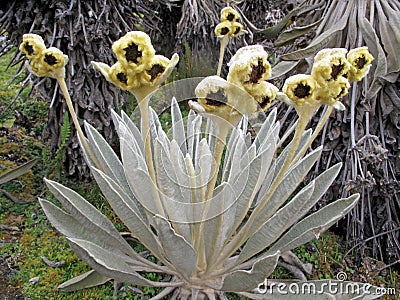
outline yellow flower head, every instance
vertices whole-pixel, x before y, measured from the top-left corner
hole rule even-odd
[[[269,107],[273,100],[275,100],[278,90],[278,88],[274,85],[266,81],[261,81],[260,83],[254,84],[245,84],[243,85],[245,89],[257,102],[261,110],[265,110]]]
[[[46,48],[46,47],[43,40],[41,36],[34,34],[24,34],[23,36],[23,40],[19,48],[22,52],[24,52],[27,58],[29,59],[40,56],[42,53]]]
[[[44,50],[40,56],[36,56],[32,57],[28,67],[31,72],[38,76],[48,76],[54,78],[58,76],[64,76],[65,70],[64,68],[68,61],[68,56],[64,55],[62,51],[55,47],[51,47]]]
[[[329,105],[333,105],[344,96],[348,94],[348,90],[350,87],[349,80],[342,76],[337,79],[338,80],[328,82],[328,83],[322,86],[318,86],[316,90],[316,97],[315,95],[316,100],[324,103]]]
[[[116,56],[118,61],[121,63],[124,68],[126,68],[129,73],[139,73],[143,71],[148,68],[155,53],[155,51],[151,43],[151,39],[146,33],[139,31],[133,31],[129,32],[118,40],[112,45],[112,49]]]
[[[257,109],[257,105],[252,96],[239,86],[230,83],[218,76],[209,76],[202,80],[197,86],[195,90],[196,97],[198,98],[198,104],[202,106],[205,112],[213,114],[225,119],[228,120],[233,116],[254,113]]]
[[[227,21],[232,22],[236,22],[240,17],[239,13],[231,7],[226,7],[221,10],[221,22]]]
[[[342,48],[337,48],[333,49],[326,49],[322,50],[316,55],[312,69],[311,74],[316,81],[321,85],[325,85],[327,81],[336,80],[348,72],[351,66],[350,65],[346,58],[346,54],[347,50]]]
[[[120,62],[116,62],[110,69],[109,67],[108,76],[108,80],[123,90],[130,90],[140,85],[138,76],[135,74],[128,74],[127,70],[124,68]]]
[[[220,23],[215,27],[215,33],[217,37],[231,36],[233,34],[232,29],[233,29],[232,26],[231,22],[227,21],[224,21]]]
[[[153,86],[164,73],[170,62],[168,58],[161,55],[155,55],[152,60],[151,63],[148,68],[138,75],[142,84],[147,85]]]
[[[232,37],[236,37],[240,35],[243,31],[243,25],[237,22],[233,22],[231,25],[231,35]]]
[[[297,74],[287,78],[282,89],[283,93],[285,93],[288,97],[290,99],[298,106],[302,106],[306,102],[311,101],[314,99],[316,87],[316,83],[312,76],[303,74]]]
[[[368,72],[370,68],[372,62],[374,58],[369,52],[367,47],[359,47],[361,48],[356,48],[349,51],[347,55],[347,59],[351,65],[351,67],[349,71],[346,75],[349,81],[360,81]]]
[[[261,45],[254,45],[241,48],[236,53],[231,59],[229,63],[229,71],[227,79],[229,82],[234,83],[240,85],[247,83],[251,83],[255,84],[267,79],[271,76],[271,67],[267,59],[268,55]]]

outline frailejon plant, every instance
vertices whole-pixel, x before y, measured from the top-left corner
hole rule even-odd
[[[281,92],[267,80],[272,74],[263,46],[255,45],[242,48],[230,59],[228,79],[213,76],[174,83],[174,91],[184,91],[195,83],[194,93],[183,96],[192,108],[185,124],[176,97],[171,104],[172,126],[170,135],[162,129],[156,112],[148,107],[151,95],[164,94],[166,87],[158,88],[179,61],[176,54],[170,60],[156,54],[146,33],[134,31],[128,33],[112,45],[118,61],[112,66],[96,62],[92,63],[109,81],[136,96],[142,124],[138,127],[128,115],[111,112],[120,140],[120,158],[91,125],[85,123],[85,138],[69,103],[70,113],[79,131],[80,142],[93,176],[113,209],[135,238],[141,242],[160,263],[154,263],[137,253],[104,215],[74,191],[54,181],[45,180],[49,189],[62,204],[63,209],[42,198],[40,204],[54,227],[65,235],[75,253],[94,269],[60,285],[62,291],[72,291],[101,284],[111,279],[117,282],[164,288],[154,299],[163,299],[170,294],[172,299],[227,299],[224,292],[233,292],[251,299],[278,299],[282,298],[332,299],[339,295],[344,298],[373,299],[381,296],[369,284],[328,280],[278,284],[265,281],[275,268],[280,256],[316,237],[345,215],[358,202],[358,194],[334,202],[314,213],[305,216],[329,187],[340,170],[341,164],[334,165],[306,185],[301,183],[321,154],[322,146],[306,152],[330,115],[326,113],[315,130],[306,130],[307,123],[321,105],[342,109],[339,99],[348,92],[349,80],[362,78],[373,60],[366,48],[354,49],[347,53],[346,49],[327,49],[317,53],[311,75],[300,74],[288,78]],[[39,76],[53,76],[65,88],[64,69],[67,58],[53,48],[46,49],[40,36],[25,35],[21,47],[30,60],[28,67]],[[281,137],[276,110],[269,112],[253,142],[247,132],[248,120],[246,116],[267,109],[273,100],[282,100],[295,108],[299,116],[298,123]],[[170,282],[155,282],[143,276],[146,271],[169,275]],[[223,21],[226,26],[235,26],[236,18],[228,13]],[[292,141],[286,141],[294,130]],[[203,119],[208,119],[204,131]],[[67,89],[63,88],[68,103]]]

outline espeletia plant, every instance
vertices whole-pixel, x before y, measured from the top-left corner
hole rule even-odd
[[[307,214],[329,187],[340,170],[341,164],[334,165],[305,185],[303,180],[321,154],[322,146],[311,149],[312,142],[323,127],[332,109],[344,109],[339,99],[348,93],[349,81],[361,80],[368,70],[373,58],[365,47],[354,49],[325,49],[316,54],[310,75],[300,74],[288,77],[281,91],[267,80],[271,75],[271,68],[262,45],[242,47],[230,60],[228,77],[224,79],[218,75],[174,83],[173,91],[185,91],[195,81],[194,93],[185,95],[191,109],[186,120],[182,116],[177,97],[173,98],[171,106],[172,125],[169,132],[164,131],[155,111],[148,106],[150,98],[168,94],[162,84],[179,60],[176,54],[170,59],[156,54],[149,37],[144,32],[134,31],[128,33],[112,45],[117,61],[112,67],[98,62],[91,63],[110,82],[135,95],[140,113],[140,126],[124,113],[111,112],[120,142],[119,155],[89,123],[84,124],[85,133],[81,130],[66,88],[64,67],[68,59],[57,48],[46,48],[42,39],[34,34],[25,34],[20,48],[28,57],[27,66],[35,75],[55,77],[60,84],[77,128],[82,149],[96,181],[113,210],[128,230],[156,259],[156,263],[137,253],[109,219],[77,193],[59,183],[45,179],[48,188],[61,203],[62,208],[42,198],[39,202],[52,225],[66,237],[72,250],[93,269],[60,285],[61,290],[72,291],[102,284],[111,279],[121,283],[162,288],[161,292],[151,299],[228,299],[225,293],[229,292],[253,299],[337,299],[375,299],[377,290],[367,284],[329,280],[296,282],[282,286],[273,281],[266,285],[265,280],[272,274],[280,257],[297,247],[315,238],[350,211],[359,198],[358,194],[334,202],[312,213]],[[273,101],[283,101],[294,107],[299,117],[295,126],[282,133],[276,110],[272,109],[265,117],[254,139],[247,131],[249,117],[267,109]],[[243,27],[237,22],[238,13],[226,7],[216,31],[221,40],[221,57],[230,37],[239,35]],[[308,121],[323,104],[328,107],[315,130],[307,129]],[[146,271],[168,275],[169,281],[156,282],[145,277]],[[308,294],[301,293],[306,286]]]

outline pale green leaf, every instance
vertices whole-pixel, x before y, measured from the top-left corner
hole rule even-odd
[[[105,276],[94,270],[90,270],[90,271],[75,277],[61,284],[57,287],[60,290],[64,292],[72,292],[83,289],[93,287],[104,284],[105,283],[112,279],[110,278]]]
[[[121,220],[141,243],[157,257],[161,257],[161,253],[160,246],[155,235],[152,232],[145,218],[141,215],[139,210],[134,203],[129,197],[120,187],[117,182],[114,181],[109,177],[98,169],[92,168],[92,172],[95,179],[108,201],[110,205]]]
[[[34,166],[38,161],[38,159],[33,159],[7,172],[0,175],[0,185],[12,180],[24,174]]]
[[[181,236],[177,234],[172,227],[169,221],[162,217],[156,214],[155,218],[155,222],[157,225],[157,232],[162,246],[167,259],[176,269],[184,278],[189,279],[192,275],[195,270],[197,261],[197,256],[195,251],[189,243]]]
[[[337,33],[341,31],[346,27],[348,19],[348,13],[345,14],[336,24],[324,32],[312,41],[306,48],[302,49],[280,56],[281,60],[299,60],[313,55],[317,52],[321,50],[332,40],[336,37]]]
[[[176,100],[177,99],[173,97],[171,105],[171,109],[172,127],[173,139],[176,140],[183,154],[185,155],[187,151],[186,140],[184,125],[183,123],[182,116],[180,109]]]
[[[60,202],[66,211],[70,214],[84,227],[86,227],[90,230],[96,232],[96,236],[104,241],[109,240],[110,242],[126,246],[126,241],[123,239],[110,220],[106,217],[92,205],[77,193],[70,189],[56,182],[45,179],[45,182],[50,191]]]
[[[355,194],[347,198],[338,200],[328,205],[316,212],[303,219],[295,225],[276,242],[268,251],[270,253],[274,253],[278,250],[285,252],[304,244],[313,239],[316,238],[323,232],[349,212],[356,204],[359,198],[359,194]]]
[[[116,280],[119,282],[123,282],[130,283],[142,286],[149,286],[166,287],[180,284],[178,282],[170,283],[154,282],[143,277],[136,272],[128,264],[131,260],[130,258],[114,251],[112,252],[100,247],[93,243],[85,240],[66,238],[70,243],[71,247],[77,255],[96,271],[103,275]]]
[[[246,243],[238,258],[237,263],[239,264],[254,256],[269,246],[280,237],[282,233],[296,221],[298,213],[302,211],[304,206],[306,206],[314,190],[314,181],[301,190],[290,202],[280,209],[253,234]]]
[[[280,254],[279,250],[278,252],[259,260],[252,266],[251,270],[240,270],[229,273],[225,278],[221,290],[233,292],[238,291],[238,292],[251,290],[255,288],[269,276],[274,270],[277,264]]]
[[[298,38],[303,36],[312,30],[323,21],[321,19],[309,25],[298,27],[294,27],[288,30],[281,33],[278,37],[274,43],[274,45],[278,47],[292,43]]]
[[[130,245],[124,240],[117,239],[111,235],[97,234],[97,231],[92,231],[93,227],[84,226],[75,218],[71,215],[65,212],[50,202],[43,199],[39,199],[39,202],[48,219],[51,223],[56,229],[67,237],[95,241],[95,243],[104,248],[109,249],[118,249],[123,252],[129,254],[135,253],[134,252]]]

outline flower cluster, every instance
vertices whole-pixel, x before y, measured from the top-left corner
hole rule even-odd
[[[215,28],[215,32],[216,36],[220,38],[227,37],[236,37],[242,33],[243,31],[243,25],[238,22],[237,22],[240,17],[237,11],[230,7],[226,7],[221,10],[221,21]]]
[[[229,71],[226,80],[218,76],[211,76],[206,78],[200,82],[195,91],[198,102],[190,102],[191,108],[200,113],[207,113],[219,116],[233,123],[238,120],[237,116],[253,113],[260,109],[264,110],[268,108],[271,103],[276,97],[278,90],[274,85],[266,81],[271,75],[271,67],[267,59],[268,55],[261,45],[245,46],[238,50],[229,63]]]
[[[266,81],[271,75],[271,66],[267,59],[268,55],[267,53],[261,45],[254,45],[240,48],[231,59],[229,63],[229,72],[227,78],[228,82],[232,83],[242,88],[256,100],[260,108],[263,110],[267,109],[275,98],[278,88]]]
[[[95,68],[99,70],[105,77],[109,81],[123,90],[128,90],[134,92],[139,92],[139,90],[144,90],[157,88],[170,74],[172,70],[179,60],[178,54],[174,54],[171,60],[161,55],[156,55],[149,36],[145,33],[140,31],[131,31],[112,44],[112,49],[116,56],[117,62],[111,67],[103,63],[97,62],[92,62]]]
[[[54,47],[46,48],[43,40],[41,36],[34,34],[23,34],[23,40],[19,48],[26,56],[29,60],[27,67],[29,71],[36,75],[41,77],[46,76],[54,78],[63,77],[65,76],[65,68],[64,68],[68,61],[68,57],[64,55],[62,51]]]
[[[282,90],[292,102],[290,104],[296,107],[301,107],[306,103],[313,107],[317,107],[322,104],[327,104],[339,109],[344,107],[339,101],[342,97],[346,95],[352,81],[359,81],[367,74],[372,62],[373,58],[366,47],[361,47],[348,51],[343,48],[339,48],[325,49],[318,52],[314,59],[314,63],[311,71],[311,75],[300,74],[289,77],[285,82]]]

